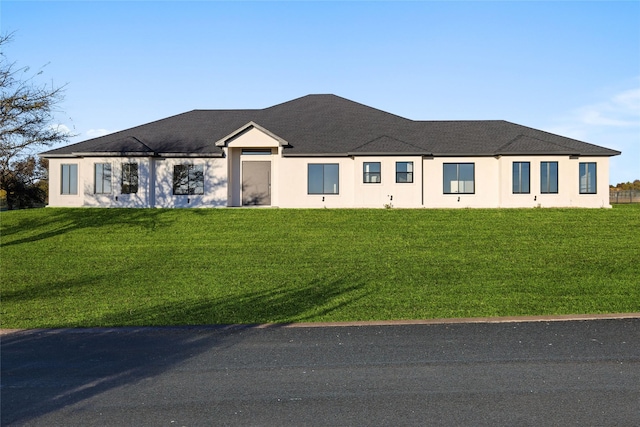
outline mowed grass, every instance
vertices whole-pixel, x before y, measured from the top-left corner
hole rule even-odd
[[[0,216],[1,242],[1,328],[75,327],[137,325],[188,325],[312,321],[341,321],[625,312],[640,312],[640,205],[608,209],[380,210],[204,209],[182,210],[146,209],[45,209],[3,212]]]

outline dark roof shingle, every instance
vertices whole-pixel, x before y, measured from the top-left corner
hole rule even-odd
[[[42,153],[43,157],[79,155],[177,155],[221,156],[224,151],[214,144],[252,121],[288,143],[284,150],[284,156],[323,155],[418,154],[439,156],[541,154],[568,154],[609,156],[621,154],[617,151],[504,121],[414,121],[333,95],[309,95],[263,109],[239,110],[196,110]]]

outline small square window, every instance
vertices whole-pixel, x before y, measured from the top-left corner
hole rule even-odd
[[[173,195],[200,195],[204,194],[204,170],[203,165],[182,164],[182,165],[174,165],[173,186]]]
[[[381,183],[381,162],[364,162],[363,167],[363,183]]]
[[[396,162],[396,183],[413,183],[413,162]]]

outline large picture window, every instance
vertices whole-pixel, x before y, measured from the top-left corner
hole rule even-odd
[[[381,162],[364,162],[363,167],[363,183],[381,183]]]
[[[339,164],[308,164],[308,194],[339,194]]]
[[[182,164],[180,165],[174,165],[173,184],[173,195],[200,195],[204,194],[204,169],[203,165]]]
[[[396,183],[413,183],[413,162],[396,162]]]
[[[138,189],[138,163],[123,163],[122,166],[121,189],[121,194],[130,194],[137,193]]]
[[[541,162],[540,171],[540,192],[543,194],[558,194],[558,162]]]
[[[96,163],[94,167],[95,174],[94,175],[94,194],[111,194],[111,181],[112,177],[111,170],[111,163]]]
[[[444,194],[474,194],[475,190],[474,163],[445,163],[443,166],[443,190]]]
[[[512,175],[512,190],[514,194],[530,194],[530,162],[513,162]]]
[[[587,163],[579,163],[579,176],[580,194],[596,194],[596,183],[597,179],[596,174],[596,162],[591,162]]]
[[[78,190],[78,164],[61,164],[61,194],[66,195],[76,195]]]

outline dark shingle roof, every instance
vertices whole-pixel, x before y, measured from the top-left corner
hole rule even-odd
[[[107,155],[222,156],[222,148],[215,144],[252,122],[277,136],[288,144],[284,150],[284,156],[403,154],[416,154],[442,156],[483,155],[566,154],[612,156],[621,152],[504,121],[414,121],[379,110],[333,95],[310,95],[263,109],[243,110],[196,110],[82,142],[42,153],[43,157],[78,155]]]

